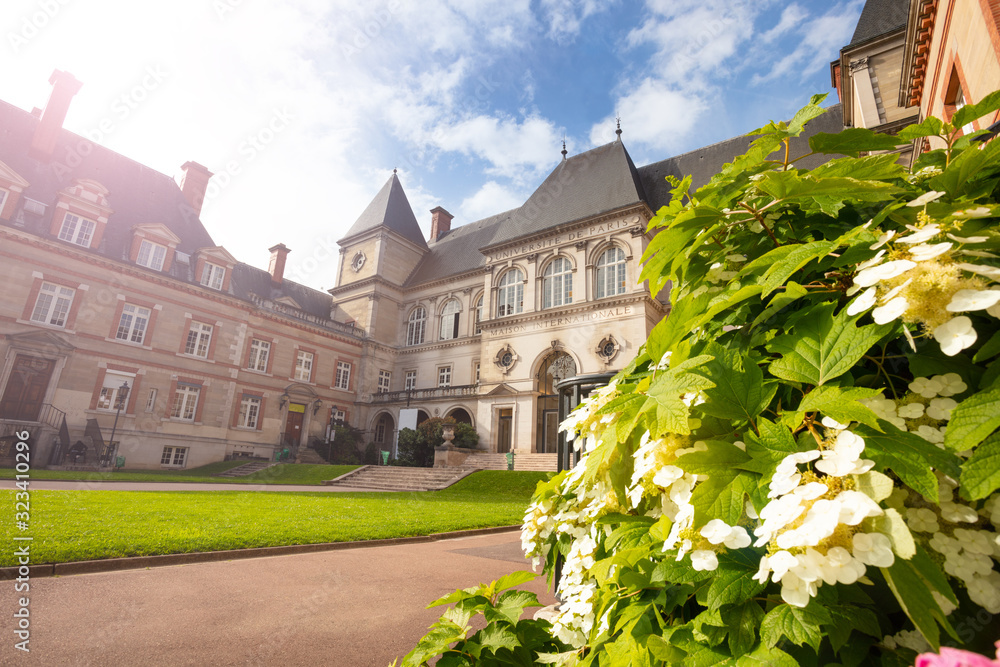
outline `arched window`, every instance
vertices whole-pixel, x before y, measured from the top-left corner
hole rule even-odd
[[[481,334],[482,329],[481,324],[483,317],[483,306],[484,296],[480,295],[477,300],[474,307],[474,332],[476,335]]]
[[[543,309],[572,304],[572,265],[565,257],[556,257],[545,269],[543,275]]]
[[[596,277],[596,299],[626,293],[626,263],[625,254],[619,247],[610,247],[598,258]]]
[[[517,268],[510,270],[503,275],[499,284],[497,299],[497,317],[501,317],[521,313],[523,309],[523,273]]]
[[[410,346],[420,344],[424,342],[424,335],[426,320],[426,310],[422,307],[417,307],[411,313],[408,320],[406,345]]]
[[[457,299],[452,299],[447,302],[442,310],[441,316],[440,335],[441,340],[445,340],[457,338],[459,330],[459,317],[461,309],[461,305]]]

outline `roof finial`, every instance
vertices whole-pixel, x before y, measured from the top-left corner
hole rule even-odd
[[[397,169],[395,167],[393,170],[393,174],[396,174],[397,173]]]
[[[622,132],[621,127],[621,121],[620,116],[616,116],[616,124],[617,128],[615,132],[618,138],[618,141],[620,141]]]
[[[562,148],[561,153],[563,157],[564,158],[561,159],[566,160],[567,156],[566,141],[564,136],[562,143]]]

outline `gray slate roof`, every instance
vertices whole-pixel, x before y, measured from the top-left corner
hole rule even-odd
[[[424,258],[407,281],[407,285],[419,285],[444,277],[461,274],[485,266],[485,257],[479,250],[490,244],[500,228],[509,222],[520,209],[513,209],[490,217],[458,227],[429,245],[430,251]]]
[[[390,178],[343,238],[349,238],[378,227],[383,226],[424,248],[427,246],[414,214],[397,176],[394,172]]]
[[[868,0],[863,9],[849,46],[855,46],[889,33],[905,28],[909,11],[910,0]]]

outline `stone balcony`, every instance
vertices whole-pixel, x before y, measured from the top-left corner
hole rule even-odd
[[[460,398],[470,398],[478,396],[479,390],[479,384],[429,388],[377,393],[369,396],[370,402],[374,404],[395,404],[399,403],[408,404],[415,401],[423,403],[429,401]]]

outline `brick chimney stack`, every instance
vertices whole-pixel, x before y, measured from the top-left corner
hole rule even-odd
[[[179,185],[183,195],[196,214],[200,216],[206,193],[209,180],[213,175],[207,168],[193,161],[188,161],[181,166],[182,174],[180,178]]]
[[[272,282],[279,285],[283,283],[283,274],[285,267],[287,256],[290,251],[284,244],[280,243],[268,249],[271,253],[268,271],[271,276]]]
[[[454,217],[442,207],[439,206],[431,210],[432,215],[430,239],[432,242],[437,240],[451,229],[451,223]]]
[[[41,160],[47,160],[51,159],[71,101],[83,84],[71,74],[55,69],[49,80],[53,87],[51,93],[33,137],[30,152],[31,156]]]

